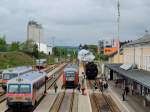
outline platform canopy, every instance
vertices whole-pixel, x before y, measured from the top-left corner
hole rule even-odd
[[[104,66],[118,73],[123,76],[133,80],[138,83],[150,89],[150,72],[148,71],[143,70],[139,69],[135,69],[125,70],[121,68],[120,69],[121,64],[107,64]]]

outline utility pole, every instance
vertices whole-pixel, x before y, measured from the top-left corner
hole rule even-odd
[[[118,44],[117,42],[118,52],[118,64],[120,60],[119,58],[120,52],[120,1],[118,0],[117,5],[118,12],[118,16],[117,21],[118,26],[117,30],[118,28],[117,33],[117,40]]]
[[[39,50],[38,54],[39,64],[39,71],[40,69],[40,44],[41,38],[40,40],[41,36],[40,38],[41,35],[41,32],[40,31],[42,28],[42,27],[39,23],[38,27],[39,26]]]

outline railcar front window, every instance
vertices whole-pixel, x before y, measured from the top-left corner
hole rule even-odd
[[[8,92],[11,93],[18,93],[19,91],[19,86],[17,85],[9,85],[9,89]]]
[[[30,93],[30,85],[25,84],[27,85],[23,84],[25,85],[20,85],[20,93]]]
[[[68,76],[74,76],[76,74],[73,72],[67,72],[66,75],[66,76],[70,77]]]

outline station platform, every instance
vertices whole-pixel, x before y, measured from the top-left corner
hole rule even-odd
[[[85,95],[79,94],[78,97],[78,112],[92,112],[91,104],[90,101],[89,94],[86,83],[86,79],[84,82],[85,86],[85,92],[86,94]],[[83,79],[82,73],[84,70],[83,66],[81,63],[80,65],[79,68],[80,66],[79,71],[79,77],[80,85],[81,83],[82,77]],[[82,85],[81,86],[82,88]]]
[[[110,94],[113,99],[116,103],[122,112],[150,112],[150,107],[144,107],[143,99],[145,99],[141,96],[133,95],[128,94],[126,97],[125,101],[122,101],[122,90],[120,88],[116,87],[115,86],[114,82],[110,81],[109,83],[109,87],[108,94]]]
[[[49,92],[44,98],[42,101],[34,111],[35,112],[49,112],[50,109],[57,95],[57,94],[53,92]]]

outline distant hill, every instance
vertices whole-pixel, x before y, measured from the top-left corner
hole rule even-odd
[[[74,49],[78,49],[78,47],[74,46],[56,46],[54,47],[63,48]]]
[[[32,65],[33,61],[32,57],[24,53],[20,52],[0,52],[0,69],[3,69],[9,67],[21,66],[26,65]]]

